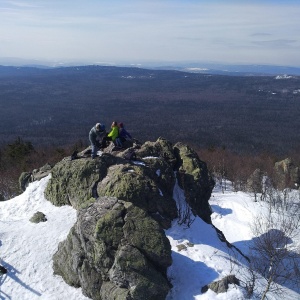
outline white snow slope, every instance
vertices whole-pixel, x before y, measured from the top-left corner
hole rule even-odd
[[[0,264],[7,269],[8,273],[0,277],[0,299],[23,300],[33,300],[37,299],[50,300],[78,300],[89,299],[82,294],[82,290],[68,286],[60,276],[53,275],[52,264],[52,256],[56,252],[59,242],[65,239],[70,229],[76,221],[76,211],[69,206],[59,207],[54,206],[44,198],[44,190],[50,177],[48,176],[40,181],[31,183],[23,194],[13,199],[0,203]],[[246,299],[244,292],[240,287],[232,285],[227,292],[219,295],[210,290],[202,294],[201,289],[204,285],[230,274],[243,275],[244,269],[242,260],[237,270],[230,258],[231,251],[218,239],[214,229],[197,217],[190,228],[179,226],[175,220],[171,229],[166,231],[172,247],[173,264],[168,270],[168,276],[172,283],[173,287],[166,300],[215,299]],[[252,239],[251,232],[249,226],[254,213],[261,208],[259,203],[254,203],[250,196],[240,192],[226,191],[224,194],[216,187],[210,201],[214,212],[212,216],[213,224],[223,231],[229,242],[233,243],[243,251],[247,252],[247,242]],[[37,210],[43,212],[47,218],[47,222],[35,224],[28,221]],[[293,291],[285,288],[285,299],[300,299],[300,291]],[[174,191],[180,199],[180,188],[175,187]],[[268,299],[282,299],[270,294]],[[183,244],[186,248],[180,251],[177,246]]]

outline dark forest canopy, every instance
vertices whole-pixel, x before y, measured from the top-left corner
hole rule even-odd
[[[161,135],[173,142],[180,141],[188,143],[200,148],[221,147],[238,152],[256,152],[271,151],[277,153],[287,153],[300,148],[300,77],[294,76],[229,76],[187,73],[177,71],[151,70],[136,68],[92,66],[44,69],[32,68],[0,67],[0,144],[5,145],[18,137],[31,142],[34,146],[65,145],[81,140],[88,145],[88,131],[97,122],[103,122],[108,128],[113,120],[123,122],[132,135],[141,141],[155,140]]]

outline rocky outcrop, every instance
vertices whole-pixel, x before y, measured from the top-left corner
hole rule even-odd
[[[22,191],[26,191],[25,190],[30,182],[33,182],[41,179],[49,175],[51,171],[52,167],[50,164],[47,164],[42,167],[38,169],[35,169],[31,172],[22,172],[19,178],[19,185]]]
[[[288,187],[290,188],[294,188],[298,189],[300,185],[300,168],[294,164],[292,160],[289,158],[287,158],[279,162],[276,162],[274,168],[276,176],[276,182],[279,189],[283,189]]]
[[[171,265],[171,248],[169,242],[159,224],[147,214],[145,210],[139,208],[131,203],[123,201],[110,197],[101,197],[84,209],[79,210],[78,219],[66,241],[60,244],[58,251],[54,256],[54,272],[62,276],[68,284],[82,288],[85,295],[94,299],[165,299],[170,287],[166,274],[167,267]]]
[[[78,153],[76,159],[66,158],[54,166],[51,171],[52,176],[45,191],[46,198],[56,205],[71,205],[78,210],[78,220],[65,241],[60,244],[57,252],[54,256],[54,273],[61,275],[68,284],[82,288],[84,293],[93,299],[165,299],[170,287],[166,274],[168,266],[172,264],[170,244],[162,229],[171,227],[171,221],[177,217],[177,208],[173,196],[174,186],[178,183],[184,192],[186,200],[194,212],[209,224],[211,211],[208,203],[214,183],[210,177],[205,163],[201,161],[195,152],[186,145],[179,143],[173,145],[162,137],[155,142],[147,142],[142,145],[136,145],[124,151],[115,151],[109,148],[99,157],[92,159],[85,151]],[[128,159],[130,150],[135,152],[135,160]]]

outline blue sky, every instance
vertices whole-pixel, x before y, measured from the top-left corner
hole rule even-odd
[[[74,61],[120,63],[159,62],[217,62],[233,64],[270,64],[300,67],[300,1],[272,1],[268,0],[254,1],[218,1],[166,0],[154,1],[133,0],[127,1],[105,0],[38,0],[0,0],[0,58],[11,57],[56,61]]]

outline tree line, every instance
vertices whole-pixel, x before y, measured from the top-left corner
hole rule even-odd
[[[47,163],[53,165],[63,158],[72,154],[74,150],[81,151],[89,145],[86,141],[78,140],[71,144],[67,144],[60,146],[42,146],[44,145],[35,146],[29,141],[23,140],[20,136],[11,143],[0,147],[0,199],[4,200],[12,198],[21,192],[18,183],[19,176],[23,172],[30,172],[41,167]],[[230,180],[233,186],[236,191],[246,191],[247,185],[247,181],[256,169],[260,169],[263,173],[268,174],[275,184],[275,178],[274,167],[275,163],[287,157],[285,156],[280,156],[276,154],[263,152],[258,154],[238,153],[232,151],[224,147],[220,148],[213,147],[203,148],[198,147],[192,143],[187,143],[195,149],[198,154],[200,159],[207,163],[210,172],[214,178],[220,181]],[[300,153],[296,151],[287,153],[293,160],[296,165],[300,166]]]

